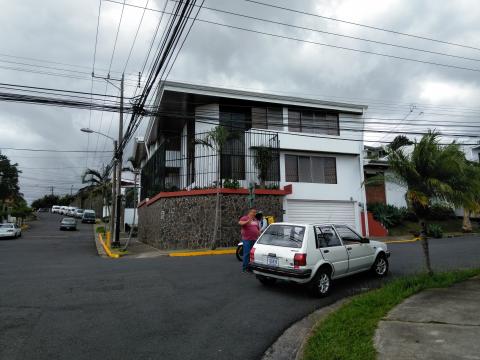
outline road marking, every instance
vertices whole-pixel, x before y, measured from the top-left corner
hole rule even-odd
[[[169,254],[169,256],[174,257],[178,257],[199,256],[214,255],[235,254],[237,249],[233,248],[231,249],[210,250],[197,251],[179,252],[173,252]]]

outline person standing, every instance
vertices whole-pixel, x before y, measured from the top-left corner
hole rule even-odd
[[[255,242],[258,238],[260,233],[259,224],[258,220],[256,218],[256,209],[251,208],[246,215],[241,217],[238,223],[241,227],[241,234],[243,246],[243,272],[249,271],[250,251],[253,246]]]

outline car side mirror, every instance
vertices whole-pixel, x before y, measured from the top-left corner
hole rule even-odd
[[[361,242],[364,243],[369,243],[370,241],[369,242],[369,238],[365,237],[362,237]]]

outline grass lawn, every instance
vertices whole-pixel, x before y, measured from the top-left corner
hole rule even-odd
[[[439,220],[433,220],[429,221],[429,224],[434,224],[438,225],[442,227],[444,233],[458,233],[462,231],[462,218],[453,218],[455,219]],[[414,232],[419,230],[419,226],[418,222],[406,221],[399,226],[389,229],[389,235],[393,236],[410,235]],[[480,227],[478,222],[472,220],[472,224],[473,232],[480,232]]]
[[[379,321],[394,307],[408,297],[422,290],[429,288],[447,287],[457,282],[465,280],[480,273],[480,269],[470,269],[436,274],[432,276],[424,274],[409,276],[391,281],[381,288],[357,296],[330,315],[323,321],[318,324],[306,345],[303,357],[304,360],[317,360],[321,359],[332,360],[360,360],[375,359],[377,354],[373,342],[373,337]]]

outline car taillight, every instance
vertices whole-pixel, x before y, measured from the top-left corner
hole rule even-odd
[[[301,266],[306,266],[306,260],[307,254],[301,253],[296,253],[294,256],[294,268],[297,268]]]
[[[253,262],[255,258],[254,256],[255,250],[255,248],[252,248],[250,251],[250,262]]]

